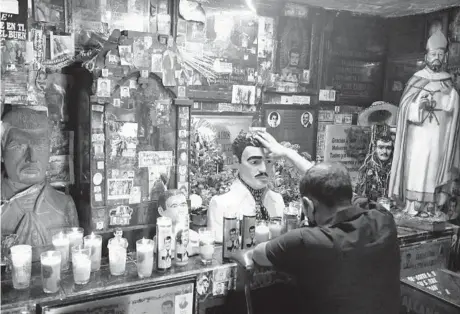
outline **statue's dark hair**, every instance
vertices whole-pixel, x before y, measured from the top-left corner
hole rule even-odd
[[[233,154],[237,157],[239,162],[241,163],[241,160],[242,154],[246,147],[250,146],[255,147],[263,147],[261,143],[257,140],[256,140],[254,136],[248,133],[242,132],[234,139],[232,146]]]

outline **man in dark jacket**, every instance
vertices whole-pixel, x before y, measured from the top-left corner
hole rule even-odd
[[[244,261],[252,260],[260,266],[273,266],[279,270],[291,274],[297,280],[304,307],[299,313],[329,314],[334,313],[357,313],[390,314],[399,312],[400,298],[400,252],[397,237],[397,229],[392,215],[386,211],[361,209],[352,205],[352,189],[350,177],[344,166],[340,164],[322,163],[308,168],[300,184],[300,192],[302,199],[304,212],[309,222],[309,226],[291,231],[273,240],[257,245],[254,250],[246,251],[244,256],[235,256],[235,260]],[[263,141],[266,147],[277,155],[276,150],[283,151],[269,138],[270,142]]]

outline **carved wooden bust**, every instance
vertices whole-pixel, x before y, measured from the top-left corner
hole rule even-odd
[[[33,110],[26,107],[15,107],[4,115],[2,127],[2,153],[4,169],[1,185],[1,199],[2,203],[1,220],[2,234],[18,234],[18,243],[29,244],[35,247],[42,247],[51,244],[51,236],[54,231],[65,227],[78,226],[78,220],[75,205],[71,197],[54,189],[46,181],[46,170],[49,162],[50,142],[50,130],[48,118],[46,112]]]

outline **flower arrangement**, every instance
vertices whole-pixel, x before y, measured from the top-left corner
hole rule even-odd
[[[300,201],[299,184],[303,174],[299,172],[295,166],[289,161],[284,159],[280,159],[275,162],[274,169],[274,180],[270,181],[269,185],[272,190],[281,194],[285,203],[285,204],[289,204],[293,201]],[[280,144],[297,152],[299,151],[300,147],[298,144],[292,144],[288,142],[281,142]],[[299,154],[306,159],[311,161],[311,157],[307,152],[303,152]]]
[[[217,132],[212,125],[202,120],[192,122],[191,129],[192,140],[191,146],[190,159],[191,193],[200,196],[202,200],[201,206],[197,208],[192,208],[192,213],[203,213],[207,210],[210,200],[213,196],[228,192],[229,188],[236,176],[236,171],[228,167],[224,167],[224,154],[220,145],[218,145],[216,136]]]

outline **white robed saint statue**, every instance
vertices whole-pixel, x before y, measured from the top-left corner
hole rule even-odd
[[[401,99],[400,104],[393,160],[389,185],[389,197],[405,202],[404,211],[412,216],[429,217],[435,216],[441,218],[440,207],[446,203],[452,182],[459,177],[460,160],[459,155],[459,95],[453,86],[451,75],[443,71],[442,67],[446,60],[447,41],[442,31],[437,31],[428,39],[425,59],[426,67],[416,73],[408,82]]]

